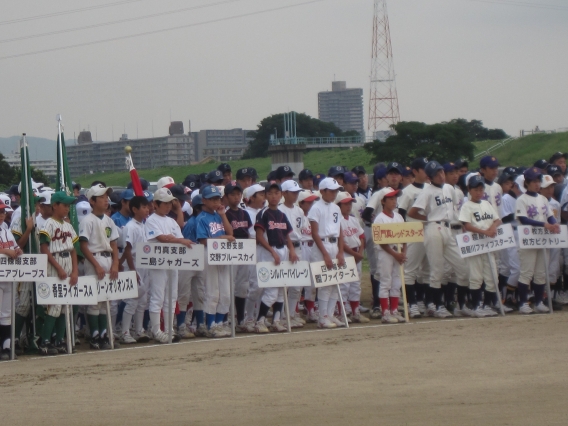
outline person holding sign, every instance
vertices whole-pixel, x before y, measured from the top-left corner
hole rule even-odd
[[[535,311],[539,313],[548,313],[549,309],[543,302],[546,279],[545,257],[542,249],[521,249],[519,255],[521,270],[518,284],[519,312],[523,314],[531,314]],[[559,233],[560,229],[546,198],[540,194],[542,174],[536,167],[531,167],[524,172],[524,186],[527,191],[516,200],[516,219],[523,225],[538,227],[542,227],[553,233]],[[529,286],[532,280],[536,306],[534,310],[528,305]]]
[[[295,252],[294,246],[289,236],[293,229],[285,213],[278,209],[282,194],[281,185],[272,182],[266,189],[266,199],[269,205],[257,214],[254,228],[256,232],[256,240],[258,245],[257,256],[259,262],[273,261],[278,266],[282,260],[288,260],[296,263],[299,259]],[[269,309],[273,306],[273,319],[270,331],[277,332],[283,332],[287,330],[280,322],[284,299],[284,288],[273,288],[264,288],[259,309],[257,320],[254,329],[256,333],[264,333],[268,331],[265,324],[265,319]]]
[[[341,210],[335,203],[338,193],[342,188],[334,178],[325,178],[319,184],[321,199],[314,203],[308,214],[312,230],[312,235],[315,245],[312,249],[310,262],[317,262],[324,261],[328,269],[333,268],[333,259],[337,259],[339,265],[345,265],[343,245],[343,239],[341,231]],[[320,287],[318,292],[319,310],[318,328],[334,328],[346,325],[334,316],[335,306],[339,297],[337,285],[332,286]]]
[[[48,262],[47,277],[57,277],[62,280],[69,278],[69,286],[76,285],[78,280],[78,267],[77,254],[73,246],[79,239],[72,225],[63,219],[69,216],[70,205],[76,202],[76,197],[68,196],[64,191],[55,192],[51,197],[52,215],[46,222],[39,235],[40,239],[40,252],[47,255]],[[54,355],[67,352],[65,339],[66,323],[66,315],[61,315],[62,305],[51,305],[46,307],[43,326],[40,332],[40,342],[38,348],[40,355]],[[55,329],[56,336],[55,347],[51,342],[52,333]]]
[[[389,324],[405,322],[405,318],[399,314],[398,309],[399,300],[401,293],[401,287],[400,266],[407,261],[406,250],[406,244],[402,244],[402,248],[400,254],[397,250],[397,245],[380,244],[378,248],[378,266],[381,279],[379,289],[379,301],[381,306],[382,316],[381,322]],[[397,197],[401,190],[389,188],[384,194],[381,200],[382,210],[380,214],[375,218],[374,223],[382,224],[399,223],[405,222],[400,214],[396,212],[397,204]]]
[[[231,330],[223,326],[224,317],[229,311],[231,302],[230,277],[230,267],[226,265],[208,265],[205,275],[206,284],[205,309],[207,330],[206,337],[218,338],[232,336]],[[197,219],[196,228],[196,237],[200,244],[207,245],[207,239],[215,239],[235,241],[232,228],[226,215],[225,208],[221,203],[221,194],[220,189],[212,185],[208,185],[201,190],[203,209]]]
[[[85,259],[85,275],[95,275],[100,280],[104,278],[108,272],[111,280],[117,280],[119,270],[117,241],[119,237],[118,230],[113,221],[105,214],[109,205],[109,195],[113,188],[107,188],[101,183],[97,183],[88,190],[86,195],[92,207],[92,213],[85,217],[80,225],[79,232],[80,247]],[[102,349],[111,349],[110,339],[107,334],[108,323],[106,305],[105,301],[87,308],[87,318],[91,335],[90,347],[95,350]]]
[[[458,287],[458,305],[454,310],[454,316],[460,317],[465,316],[479,318],[498,315],[491,308],[491,303],[498,307],[497,284],[495,277],[498,271],[494,256],[486,254],[480,254],[466,258],[470,273],[469,280],[469,288],[472,299],[473,311],[466,306],[466,293],[463,287]],[[466,231],[484,235],[493,238],[497,235],[497,228],[501,223],[498,214],[493,206],[487,201],[483,199],[485,191],[484,177],[478,175],[470,178],[468,184],[469,200],[461,208],[459,219],[464,225]],[[484,281],[486,285],[485,290],[484,304],[481,303],[481,288]]]

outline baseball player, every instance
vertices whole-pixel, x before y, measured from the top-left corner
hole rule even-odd
[[[251,186],[252,186],[253,182],[254,168],[242,168],[238,170],[237,169],[236,177],[236,181],[239,186],[242,190],[243,191],[247,188]]]
[[[464,316],[482,317],[498,315],[490,308],[491,304],[498,305],[497,300],[498,289],[495,277],[497,273],[497,267],[494,256],[489,256],[485,253],[466,258],[469,269],[469,287],[472,298],[473,310],[469,309],[465,304],[465,300],[458,301],[458,305],[454,310],[454,316]],[[487,201],[482,199],[485,192],[485,185],[483,176],[473,176],[468,183],[469,200],[461,207],[459,219],[464,225],[466,231],[483,235],[493,238],[497,235],[497,228],[501,223],[497,213],[491,204]],[[484,303],[482,306],[482,285],[485,281]]]
[[[428,305],[427,314],[439,318],[445,318],[453,316],[442,303],[442,296],[441,285],[444,274],[444,261],[448,262],[456,273],[458,288],[458,301],[466,296],[468,284],[469,284],[467,267],[460,257],[456,241],[451,231],[453,227],[462,227],[456,220],[454,205],[455,192],[453,188],[445,183],[445,174],[442,166],[437,161],[430,161],[425,168],[426,173],[430,179],[432,184],[424,188],[409,211],[408,216],[418,220],[428,222],[425,226],[425,246],[430,267],[430,286],[434,302]],[[424,215],[419,211],[424,210]]]
[[[367,202],[371,195],[371,189],[368,183],[368,177],[365,168],[362,166],[355,166],[351,171],[356,174],[359,180],[357,189],[356,193],[364,197]]]
[[[544,254],[542,249],[525,249],[519,250],[520,270],[520,276],[518,284],[519,306],[519,313],[530,314],[534,312],[545,313],[550,311],[543,303],[544,291],[544,285],[546,281],[546,274],[544,262]],[[532,167],[524,172],[526,193],[518,198],[516,204],[516,218],[521,224],[536,227],[543,227],[550,232],[559,233],[560,228],[549,207],[547,199],[540,194],[542,174],[538,168]],[[528,305],[529,286],[532,280],[536,306],[534,310]]]
[[[313,181],[314,175],[311,170],[307,169],[303,169],[299,174],[298,177],[298,181],[301,188],[303,189],[311,192],[313,189]]]
[[[118,229],[112,220],[105,213],[109,205],[108,197],[112,190],[100,183],[90,187],[86,194],[92,209],[92,213],[83,219],[80,225],[79,234],[80,247],[85,259],[85,275],[96,275],[99,280],[104,278],[105,274],[109,272],[111,281],[117,279],[119,266],[117,243],[118,237]],[[91,338],[90,345],[92,349],[110,349],[111,345],[107,331],[107,320],[106,303],[101,302],[96,305],[87,307],[87,316]]]
[[[344,175],[346,171],[342,166],[331,166],[329,170],[327,176],[336,179],[336,180],[339,185],[343,185]]]
[[[78,276],[78,268],[77,255],[73,245],[78,242],[78,237],[72,225],[64,220],[69,214],[70,205],[76,202],[75,197],[69,196],[63,191],[56,192],[51,196],[52,212],[52,217],[48,219],[40,233],[40,249],[42,254],[46,254],[48,259],[47,276],[56,277],[63,280],[69,277],[69,284],[72,286],[77,284]],[[50,305],[45,308],[44,320],[40,335],[39,353],[43,355],[53,355],[67,352],[64,338],[66,329],[65,316],[61,315],[62,305]],[[51,344],[52,331],[56,331],[55,346]]]
[[[334,178],[324,178],[319,185],[321,199],[314,203],[308,214],[312,230],[312,235],[315,245],[312,249],[311,256],[311,262],[324,261],[327,268],[333,268],[332,259],[337,259],[337,263],[341,265],[345,264],[343,249],[344,245],[341,230],[341,211],[335,202],[338,192],[342,188]],[[346,325],[334,316],[335,306],[339,297],[336,286],[320,287],[318,291],[319,313],[318,328],[333,328]]]
[[[223,321],[230,308],[230,271],[228,265],[208,265],[205,275],[206,285],[205,308],[207,331],[206,336],[214,338],[231,336],[231,331],[223,325]],[[196,228],[196,237],[199,243],[206,245],[208,239],[223,239],[231,242],[235,240],[232,228],[226,216],[225,208],[221,203],[221,196],[220,191],[217,187],[210,185],[202,189],[201,193],[203,205],[203,209],[197,219]]]
[[[483,156],[480,161],[480,168],[479,172],[485,181],[485,191],[483,199],[490,202],[489,203],[493,206],[500,218],[502,217],[502,202],[503,192],[501,187],[498,183],[494,182],[497,177],[499,164],[498,160],[492,156]]]
[[[232,180],[232,172],[231,167],[229,164],[225,163],[221,163],[217,168],[217,170],[221,171],[223,175],[223,180],[222,184],[225,185],[229,184]]]
[[[426,312],[425,295],[429,293],[429,267],[424,242],[418,243],[411,243],[407,245],[407,261],[404,265],[404,271],[405,287],[409,308],[409,314],[410,318],[418,318]],[[415,180],[412,184],[402,190],[401,195],[398,200],[398,213],[408,222],[418,221],[407,214],[424,188],[429,185],[425,168],[428,162],[426,158],[419,157],[412,161],[411,167]]]
[[[548,200],[549,208],[557,223],[561,222],[560,213],[560,203],[553,198],[556,184],[552,176],[548,175],[544,175],[542,179],[540,194]],[[549,280],[552,291],[555,297],[560,290],[560,285],[557,289],[557,282],[561,274],[561,263],[560,261],[562,248],[552,248],[548,249],[549,271]]]

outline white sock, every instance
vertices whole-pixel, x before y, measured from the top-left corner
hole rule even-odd
[[[278,312],[274,312],[273,319],[273,321],[280,321],[281,317],[281,311],[276,311]]]
[[[328,312],[328,301],[325,301],[320,299],[318,302],[318,309],[320,321],[321,319],[322,321],[324,317],[327,316]]]
[[[152,333],[157,333],[160,329],[160,313],[154,313],[150,312],[149,314]]]
[[[296,314],[296,306],[298,302],[299,298],[296,296],[292,295],[292,297],[291,298],[289,293],[288,298],[288,304],[290,312],[289,311],[290,318],[294,318]]]
[[[144,312],[136,311],[134,315],[134,329],[136,333],[141,333],[139,332],[143,331],[143,326]]]
[[[245,310],[246,314],[245,321],[251,320],[255,320],[254,314],[256,302],[247,297],[245,304]]]
[[[337,299],[332,299],[330,298],[328,302],[328,315],[329,317],[333,317],[335,312],[335,310],[337,303]]]
[[[123,312],[122,322],[121,323],[122,333],[129,333],[130,327],[132,320],[133,315],[126,312]]]

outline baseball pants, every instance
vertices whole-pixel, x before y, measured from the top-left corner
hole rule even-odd
[[[16,313],[24,317],[28,316],[31,310],[31,295],[35,285],[31,282],[22,282],[18,283],[16,295],[15,304]]]
[[[204,310],[206,314],[228,314],[230,307],[230,267],[227,265],[208,265],[205,280],[205,299]]]
[[[364,226],[365,248],[369,265],[369,269],[372,276],[373,275],[375,279],[380,281],[377,262],[377,250],[374,243],[372,233],[372,226]],[[313,249],[319,250],[314,244]]]
[[[469,275],[470,290],[477,290],[481,288],[483,281],[486,285],[486,291],[491,292],[497,292],[498,290],[495,276],[497,268],[495,257],[491,253],[487,254],[482,254],[466,258],[469,269],[470,277]]]
[[[70,255],[67,257],[63,257],[57,254],[58,253],[53,253],[53,255],[61,267],[64,269],[68,276],[72,273],[72,259]],[[62,305],[48,305],[46,308],[47,315],[57,318],[60,316],[62,309]],[[52,264],[48,262],[47,273],[47,277],[58,277],[57,271]]]
[[[330,300],[336,300],[340,297],[337,290],[337,286],[333,285],[332,286],[320,287],[318,290],[318,299],[321,305],[322,302],[326,302]],[[338,247],[337,243],[323,242],[325,248],[332,260],[337,258],[338,251]],[[322,253],[317,246],[313,245],[310,258],[310,263],[316,262],[320,262],[324,260],[323,254]],[[377,262],[374,261],[375,267]],[[316,289],[313,287],[312,291]],[[371,263],[370,259],[368,263]]]
[[[98,315],[107,315],[106,302],[100,302],[96,305],[92,305],[87,307],[87,314],[95,316]],[[106,273],[110,273],[109,272],[112,266],[112,257],[104,257],[99,255],[95,255],[96,260]],[[86,260],[85,261],[85,276],[96,276],[96,270],[93,264]]]
[[[186,310],[190,300],[193,304],[193,309],[200,311],[204,310],[205,296],[205,280],[204,271],[194,271],[180,270],[178,273],[178,303],[181,310]]]
[[[525,249],[519,250],[520,270],[520,275],[519,282],[526,284],[530,284],[532,280],[535,284],[539,284],[541,285],[546,283],[546,272],[544,262],[544,254],[543,249]]]
[[[379,289],[379,298],[400,297],[401,293],[401,289],[400,264],[396,261],[394,257],[382,250],[378,250],[378,265],[381,278]]]
[[[0,282],[0,325],[5,326],[11,325],[11,313],[12,291],[12,282]]]
[[[520,272],[521,268],[519,254],[520,251],[517,244],[517,247],[508,248],[502,251],[507,251],[506,259],[507,257],[509,268],[509,272],[508,276],[507,285],[512,287],[517,288],[520,276]],[[514,230],[515,240],[518,241],[518,235],[517,230]]]
[[[561,275],[561,249],[559,248],[548,249],[549,269],[548,267],[549,273],[549,280],[551,284],[555,284]]]
[[[235,268],[234,287],[235,285],[235,297],[240,298],[246,298],[248,294],[249,285],[249,281],[250,265],[237,265]]]
[[[301,250],[297,253],[301,261],[305,261],[310,262],[311,254],[313,246],[309,246],[307,242],[301,242]],[[316,297],[316,291],[315,287],[309,286],[311,287],[304,287],[304,296],[305,300],[315,301]]]
[[[340,288],[342,296],[344,303],[349,302],[359,302],[361,294],[361,284],[360,280],[356,281],[342,284],[340,284]],[[356,264],[359,277],[361,277],[362,271],[362,261]],[[345,257],[353,257],[353,256],[346,254]]]
[[[264,288],[262,294],[261,300],[264,305],[270,307],[276,302],[284,302],[284,288],[280,287],[272,287],[268,288]],[[259,262],[273,262],[274,260],[273,256],[264,248],[259,246],[258,251],[257,249]],[[272,247],[276,252],[280,258],[281,261],[289,261],[289,252],[288,247],[285,246],[281,248]]]
[[[262,295],[262,289],[258,287],[258,279],[256,269],[256,265],[248,265],[248,282],[247,299],[245,305],[246,321],[255,321],[258,315],[258,311],[260,303],[260,299]],[[259,259],[258,254],[259,256],[260,246],[257,246],[257,260]]]
[[[424,243],[409,243],[407,246],[407,261],[404,265],[404,275],[405,285],[413,285],[417,282],[422,283],[427,283],[429,280],[430,270],[426,253],[426,249]]]
[[[126,299],[124,300],[125,304],[124,312],[130,315],[133,315],[137,312],[142,312],[142,313],[146,310],[148,303],[148,270],[143,269],[139,269],[137,272],[140,278],[140,282],[138,286],[138,298]]]
[[[149,289],[149,297],[150,301],[149,306],[149,312],[152,314],[158,314],[163,310],[165,315],[170,311],[174,316],[175,304],[177,300],[178,286],[178,270],[169,269],[167,270],[148,270]],[[168,289],[167,288],[168,285],[172,286],[172,296],[171,300],[168,300],[167,293]]]
[[[469,285],[467,264],[460,257],[457,244],[453,234],[450,229],[441,224],[433,223],[428,223],[425,227],[425,246],[430,267],[430,287],[436,289],[440,289],[444,275],[445,266],[444,262],[448,262],[456,274],[456,281],[458,285],[465,287]]]

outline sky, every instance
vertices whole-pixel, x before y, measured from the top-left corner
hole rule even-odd
[[[186,133],[191,120],[191,130],[244,128],[255,129],[262,117],[293,110],[317,117],[317,92],[330,90],[333,79],[347,81],[348,87],[364,88],[365,123],[367,119],[371,57],[373,0],[325,0],[304,4],[309,0],[50,0],[28,0],[24,2],[4,2],[0,19],[0,137],[26,134],[55,139],[57,130],[56,114],[62,115],[67,140],[87,128],[97,141],[117,140],[124,131],[132,138],[167,135],[170,119],[183,121]],[[502,128],[512,136],[537,125],[548,130],[568,127],[568,86],[566,79],[568,64],[568,6],[564,0],[387,0],[401,120],[434,123],[460,117],[482,120],[488,128]],[[78,31],[65,30],[99,25]],[[133,18],[159,14],[163,15],[140,19]],[[118,20],[122,23],[101,26]],[[192,9],[168,14],[179,9]]]

